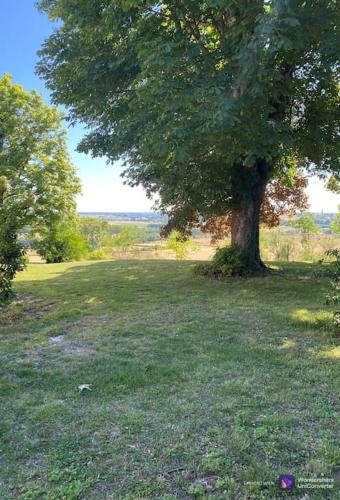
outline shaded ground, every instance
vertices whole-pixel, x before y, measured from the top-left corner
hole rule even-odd
[[[45,265],[33,264],[16,281],[17,300],[0,314],[0,425],[1,437],[0,498],[96,499],[255,498],[282,498],[275,481],[280,473],[291,473],[298,477],[336,477],[338,460],[337,425],[337,340],[326,327],[330,314],[322,300],[324,282],[314,279],[311,265],[288,264],[284,276],[214,282],[192,274],[193,264],[187,261],[133,261]],[[335,498],[336,490],[295,490],[289,497],[310,499]],[[78,391],[81,384],[91,384],[91,390]]]

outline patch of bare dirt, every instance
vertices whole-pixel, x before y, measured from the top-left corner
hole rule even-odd
[[[20,294],[15,297],[9,304],[5,306],[0,308],[1,318],[0,324],[5,326],[15,324],[22,320],[27,319],[27,317],[34,319],[38,319],[44,316],[50,312],[55,308],[55,303],[40,304],[37,299],[33,296]]]
[[[72,341],[74,340],[69,340],[63,335],[56,336],[50,337],[49,341],[53,345],[58,346],[58,348],[61,348],[64,355],[69,355],[73,356],[86,357],[93,353],[93,349],[85,342],[78,340]]]

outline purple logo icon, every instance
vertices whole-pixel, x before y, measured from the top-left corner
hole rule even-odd
[[[280,475],[278,479],[278,485],[281,490],[286,491],[290,491],[294,488],[295,484],[295,480],[294,476],[286,474],[282,475]]]

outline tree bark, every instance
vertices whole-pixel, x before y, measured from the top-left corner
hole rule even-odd
[[[258,271],[262,270],[266,267],[262,261],[260,256],[259,235],[260,213],[262,202],[264,198],[266,187],[268,180],[269,166],[263,159],[256,162],[255,174],[251,180],[249,180],[249,170],[244,167],[240,167],[240,174],[236,181],[237,185],[232,214],[231,235],[231,241],[232,245],[239,249],[249,265],[249,270]],[[247,171],[242,174],[242,169]]]

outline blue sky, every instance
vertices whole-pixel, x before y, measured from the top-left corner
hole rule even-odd
[[[13,76],[14,81],[22,85],[27,90],[36,89],[40,91],[47,102],[49,101],[49,94],[42,81],[35,74],[35,67],[37,60],[36,53],[43,41],[53,31],[53,26],[44,15],[38,12],[35,7],[35,0],[0,0],[0,74],[9,73]],[[69,129],[68,145],[72,159],[78,170],[83,186],[83,194],[78,201],[78,208],[82,211],[148,211],[153,204],[145,196],[141,188],[131,188],[123,185],[120,175],[121,169],[119,164],[107,166],[104,159],[94,159],[75,151],[76,146],[83,134],[83,130],[81,124]],[[318,180],[312,178],[308,191],[311,205],[310,209],[314,211],[336,211],[337,206],[340,201],[338,197],[325,190]]]

